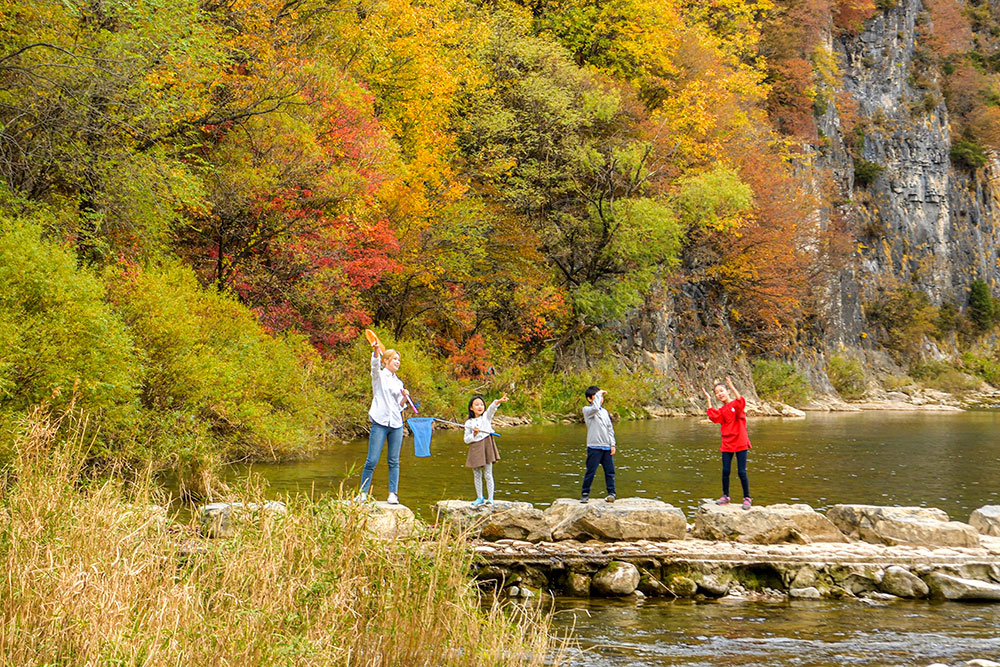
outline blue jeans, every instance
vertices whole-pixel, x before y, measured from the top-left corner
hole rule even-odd
[[[367,459],[362,473],[361,492],[368,493],[375,469],[380,459],[383,443],[388,441],[389,493],[398,493],[400,455],[403,437],[403,430],[402,426],[395,428],[382,425],[372,421],[371,426]]]
[[[738,475],[742,486],[744,497],[750,497],[747,470],[747,460],[748,450],[744,450],[739,452],[722,452],[722,484],[724,496],[729,496],[729,482],[732,460],[735,454],[737,459],[738,469]]]
[[[599,465],[603,468],[607,493],[610,495],[616,495],[615,484],[615,471],[613,459],[610,450],[606,450],[595,448],[587,448],[587,452],[586,467],[581,496],[588,499],[592,483]]]

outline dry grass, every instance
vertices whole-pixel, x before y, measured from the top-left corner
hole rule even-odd
[[[79,421],[61,430],[43,411],[34,413],[16,447],[16,457],[0,482],[0,552],[7,574],[0,583],[0,663],[14,665],[474,665],[543,664],[552,649],[547,620],[535,609],[484,604],[468,575],[472,555],[464,541],[439,533],[421,541],[381,542],[370,537],[356,508],[346,503],[291,500],[287,516],[264,515],[242,525],[238,538],[198,542],[196,551],[149,508],[150,487],[112,481],[86,482],[81,475],[87,441],[85,424]]]

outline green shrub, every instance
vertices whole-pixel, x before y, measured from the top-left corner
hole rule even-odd
[[[160,462],[169,461],[193,474],[201,467],[220,461],[248,458],[269,459],[311,451],[317,444],[316,435],[325,401],[310,379],[308,368],[319,360],[303,339],[274,337],[266,333],[247,308],[229,296],[201,288],[191,270],[174,261],[144,269],[125,267],[109,271],[107,278],[118,312],[129,327],[145,367],[141,390],[142,407],[147,411],[146,457]]]
[[[104,290],[98,277],[86,269],[78,267],[73,253],[42,237],[39,225],[0,217],[0,393],[0,443],[11,443],[13,425],[38,403],[48,403],[55,409],[63,409],[72,401],[92,415],[94,432],[98,434],[91,449],[91,456],[113,455],[125,446],[137,424],[138,388],[143,371],[128,330],[104,300]]]
[[[763,359],[754,362],[752,368],[753,381],[757,392],[762,398],[778,400],[790,404],[804,404],[812,392],[808,381],[804,374],[796,368],[794,364],[778,360],[771,360]]]
[[[863,396],[867,389],[866,375],[862,364],[859,360],[839,355],[832,355],[827,362],[827,373],[832,385],[843,398],[849,400],[857,399]]]
[[[944,361],[936,360],[913,364],[910,370],[910,374],[916,379],[923,381],[933,380],[943,374],[954,370],[954,366]]]
[[[965,371],[974,375],[984,380],[994,386],[1000,387],[1000,360],[988,357],[983,357],[970,353],[965,353],[962,358],[962,366]]]
[[[982,147],[977,142],[969,141],[959,141],[952,144],[950,151],[951,160],[957,165],[973,169],[977,169],[983,167],[987,161],[987,157]]]
[[[987,283],[981,280],[975,280],[970,285],[968,312],[971,320],[980,331],[990,330],[997,322],[1000,317],[995,301],[992,297]]]
[[[883,166],[877,163],[858,158],[854,160],[855,184],[864,187],[873,183],[884,170]]]
[[[865,304],[865,314],[871,323],[884,331],[883,344],[899,359],[912,359],[918,355],[922,338],[937,333],[936,322],[938,312],[925,293],[909,288],[902,288],[883,292],[875,299]]]
[[[978,388],[980,384],[980,380],[973,376],[955,369],[950,369],[929,380],[926,384],[932,388],[951,393],[959,393],[974,390]]]

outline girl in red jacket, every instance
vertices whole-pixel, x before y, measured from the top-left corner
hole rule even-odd
[[[722,443],[720,449],[722,453],[722,483],[723,495],[715,502],[720,505],[730,504],[729,485],[732,460],[735,454],[738,465],[738,474],[742,487],[744,497],[742,507],[745,511],[751,508],[752,502],[750,495],[747,471],[747,455],[751,445],[748,435],[745,411],[745,400],[734,387],[731,378],[726,376],[726,385],[719,383],[714,386],[715,397],[723,404],[718,410],[713,407],[712,398],[707,391],[703,390],[708,402],[707,414],[711,421],[720,425],[721,429]]]

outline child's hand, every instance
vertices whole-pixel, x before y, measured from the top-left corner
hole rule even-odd
[[[708,401],[711,402],[711,396],[707,390],[703,389],[703,393]]]
[[[477,427],[474,427],[473,431],[474,433],[474,435],[478,435],[480,431],[481,430]]]
[[[612,445],[610,451],[610,452],[612,456],[615,455],[616,451],[616,446],[614,445]]]
[[[506,392],[505,392],[499,400],[498,398],[498,402],[503,403],[504,403],[508,402],[509,398]]]

